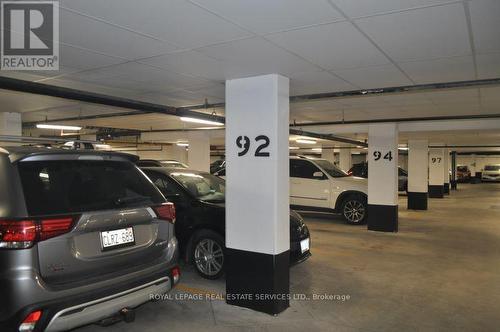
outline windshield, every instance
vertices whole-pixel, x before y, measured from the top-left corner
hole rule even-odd
[[[336,178],[341,177],[345,177],[349,175],[343,171],[339,168],[330,162],[326,160],[314,160],[315,163],[319,166],[332,177]]]
[[[204,173],[182,172],[177,172],[169,174],[198,199],[201,200],[213,202],[225,202],[225,181],[218,177]]]
[[[485,166],[484,170],[487,171],[496,171],[500,170],[500,165],[488,165],[486,166]]]
[[[176,161],[161,161],[162,166],[166,167],[177,168],[187,168],[187,166],[186,165]]]

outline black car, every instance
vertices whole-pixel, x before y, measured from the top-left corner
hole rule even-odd
[[[367,161],[362,163],[354,164],[350,170],[348,171],[348,175],[365,178],[368,178],[368,165]],[[408,185],[408,174],[403,168],[399,167],[398,168],[398,191],[407,191]]]
[[[175,204],[177,216],[175,227],[175,231],[180,247],[180,252],[188,263],[193,263],[198,273],[203,277],[209,279],[215,279],[221,276],[224,270],[225,230],[225,180],[205,172],[191,170],[153,167],[142,169],[166,197]],[[294,211],[290,209],[290,262],[294,264],[304,261],[311,255],[309,250],[310,240],[309,231],[301,216]]]
[[[217,173],[219,171],[224,168],[225,168],[225,163],[227,162],[223,159],[218,159],[220,160],[214,161],[214,162],[210,164],[210,173],[213,174]]]

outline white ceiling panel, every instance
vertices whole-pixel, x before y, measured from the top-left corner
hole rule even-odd
[[[471,48],[469,42],[467,24],[464,8],[461,3],[456,3],[442,6],[427,8],[392,14],[359,19],[355,22],[395,61],[415,60],[443,57],[471,55]]]
[[[297,73],[290,76],[290,95],[297,95],[326,92],[337,91],[355,90],[356,87],[326,71],[315,71],[313,72]]]
[[[361,88],[375,88],[405,85],[409,85],[413,84],[401,71],[391,64],[392,65],[373,66],[361,68],[342,70],[336,70],[334,73],[351,83],[360,87]]]
[[[197,51],[187,51],[185,52],[178,52],[162,56],[154,57],[142,60],[139,62],[167,69],[175,72],[186,73],[196,76],[212,80],[224,81],[226,79],[230,77],[236,77],[240,74],[247,75],[250,73],[242,68],[207,56]]]
[[[418,61],[399,63],[399,65],[412,79],[415,83],[419,84],[445,82],[472,80],[475,79],[474,65],[472,56],[467,56],[465,57],[457,57]]]
[[[500,1],[496,0],[474,0],[469,2],[471,21],[475,47],[477,52],[481,53],[485,52],[500,51],[500,40],[499,36],[500,26]]]
[[[478,79],[499,78],[500,76],[500,53],[491,53],[489,54],[481,54],[476,56],[477,65],[478,71]],[[500,34],[499,37],[500,40]]]
[[[275,43],[303,57],[325,69],[342,69],[375,65],[388,64],[389,60],[367,39],[349,22],[336,23],[275,34],[266,37]]]
[[[250,1],[246,0],[193,0],[189,2],[197,3],[203,7],[235,22],[256,33],[261,34],[285,30],[293,28],[324,23],[335,21],[344,17],[330,5],[327,0],[309,0],[305,1],[301,0],[254,0]]]
[[[442,4],[452,2],[451,0],[330,0],[334,3],[337,4],[339,8],[352,18],[358,17],[386,13],[394,11],[400,11],[422,7]]]
[[[60,38],[61,42],[67,44],[109,55],[124,58],[131,60],[163,54],[176,50],[177,48],[170,44],[131,32],[103,22],[92,19],[88,17],[63,10],[60,11],[60,23],[62,28],[60,30]]]
[[[147,34],[168,42],[180,47],[193,48],[241,38],[249,36],[249,33],[195,5],[183,0],[151,0],[139,2],[135,0],[64,0],[61,7],[67,8],[99,18],[111,23],[125,27],[141,33]]]
[[[274,73],[289,75],[293,73],[312,71],[317,70],[317,67],[302,59],[276,46],[260,37],[248,39],[198,49],[200,52],[207,55],[226,62],[243,67],[254,75]]]
[[[126,60],[122,58],[114,57],[106,55],[100,54],[86,50],[61,44],[60,47],[60,65],[67,67],[79,69],[87,69],[108,66],[124,62]]]

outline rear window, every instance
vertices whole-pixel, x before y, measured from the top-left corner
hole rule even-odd
[[[56,161],[22,161],[18,163],[18,167],[24,192],[28,212],[31,216],[72,213],[149,205],[162,203],[164,200],[162,196],[143,174],[131,162],[115,161],[81,160],[60,160]]]
[[[484,170],[487,171],[496,171],[500,170],[500,165],[488,165],[486,166],[485,166]]]

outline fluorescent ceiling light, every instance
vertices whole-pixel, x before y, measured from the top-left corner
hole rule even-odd
[[[321,152],[322,150],[322,148],[313,148],[312,151]]]
[[[189,143],[183,142],[179,142],[175,144],[178,146],[183,147],[188,147],[189,145]]]
[[[318,143],[314,140],[306,139],[296,139],[297,144],[298,143],[305,144],[315,144]]]
[[[402,150],[406,151],[410,149],[407,147],[398,147],[398,150]]]
[[[38,124],[35,126],[39,129],[50,129],[63,130],[67,130],[78,131],[82,129],[82,127],[78,126],[57,125],[55,124]]]
[[[224,124],[224,123],[216,121],[207,120],[203,119],[188,117],[180,117],[181,120],[185,122],[199,123],[202,124],[212,125],[223,126]]]
[[[292,150],[296,150],[301,149],[299,147],[291,146],[289,146],[289,149]]]

